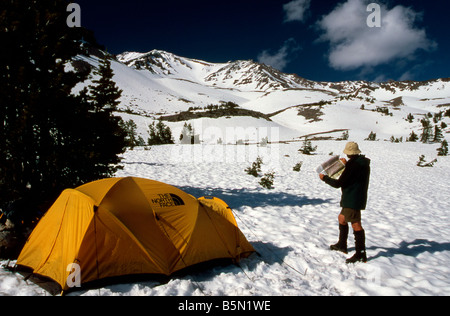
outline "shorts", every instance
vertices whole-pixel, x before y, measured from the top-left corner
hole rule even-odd
[[[344,216],[345,217],[345,221],[348,222],[354,223],[355,222],[360,222],[361,220],[361,210],[356,210],[349,208],[343,208],[340,214]]]

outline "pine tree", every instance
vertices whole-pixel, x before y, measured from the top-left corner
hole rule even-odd
[[[418,136],[416,135],[414,131],[412,131],[408,139],[409,142],[416,142],[418,140]]]
[[[448,109],[444,112],[443,116],[450,117],[450,109]]]
[[[433,141],[434,143],[438,143],[441,142],[444,137],[442,133],[442,132],[441,128],[437,125],[435,125]]]
[[[293,171],[300,172],[301,168],[303,165],[303,161],[300,161],[300,162],[296,164],[293,168]]]
[[[172,135],[171,129],[162,122],[162,120],[159,120],[158,123],[153,122],[149,127],[149,132],[148,145],[154,145],[173,144]]]
[[[93,85],[89,85],[89,93],[88,100],[90,104],[90,108],[87,114],[87,119],[92,122],[90,128],[86,130],[91,134],[83,138],[90,141],[84,147],[91,163],[86,169],[87,173],[93,174],[99,177],[111,177],[120,167],[116,166],[120,161],[119,154],[123,153],[127,143],[127,132],[123,129],[124,123],[121,117],[113,115],[120,103],[119,99],[122,93],[113,80],[114,73],[111,67],[110,57],[105,53],[100,63],[98,69],[94,70],[94,74],[100,78],[93,80]],[[84,176],[88,179],[88,174]],[[91,169],[95,166],[95,170]]]
[[[133,148],[136,146],[145,146],[145,142],[143,138],[137,133],[137,126],[135,122],[131,119],[125,122],[121,122],[120,124],[122,128],[126,134],[126,138],[125,142],[127,147]]]
[[[3,47],[0,51],[0,150],[0,206],[10,201],[25,199],[36,205],[43,201],[52,201],[63,189],[77,186],[86,182],[114,174],[119,160],[118,155],[123,151],[121,131],[118,127],[118,120],[102,110],[98,102],[95,110],[86,89],[77,95],[72,94],[72,90],[77,84],[86,80],[89,72],[66,71],[66,65],[82,52],[81,45],[83,30],[78,28],[69,28],[66,23],[67,15],[67,2],[58,0],[2,0],[0,10],[0,41]]]
[[[312,143],[306,136],[302,146],[299,150],[302,153],[306,155],[311,155],[317,150],[317,146],[312,147]]]
[[[376,141],[376,138],[377,134],[372,131],[368,134],[370,135],[364,140],[372,141]]]
[[[261,179],[259,183],[261,186],[265,188],[270,190],[274,188],[273,185],[274,180],[275,176],[275,172],[265,173],[264,175]]]
[[[58,176],[64,169],[60,161],[63,155],[59,149],[65,145],[65,139],[61,133],[61,127],[69,123],[67,117],[78,100],[70,94],[76,83],[84,79],[81,74],[64,71],[66,63],[80,51],[75,30],[67,28],[64,2],[53,0],[32,1],[20,0],[3,0],[0,15],[0,41],[4,49],[0,50],[0,101],[1,107],[0,122],[0,149],[2,153],[0,160],[0,203],[22,198],[33,191],[34,195],[56,191],[58,186]]]
[[[447,140],[444,139],[441,144],[441,147],[437,149],[438,153],[438,156],[447,156],[448,154],[449,149],[448,148],[448,144]]]
[[[432,134],[432,126],[430,121],[427,116],[425,118],[421,120],[422,126],[422,133],[420,137],[421,142],[424,143],[429,143],[432,139],[433,135]]]
[[[255,162],[252,163],[252,166],[245,169],[246,173],[255,177],[257,177],[259,176],[259,172],[261,172],[261,167],[263,163],[263,162],[262,158],[258,156]]]
[[[340,141],[342,141],[340,140],[344,141],[349,139],[349,133],[348,131],[344,131],[341,137],[336,139]]]
[[[98,68],[94,70],[94,75],[98,76],[100,77],[92,82],[95,84],[90,86],[90,93],[92,97],[92,102],[96,111],[112,112],[117,110],[117,106],[121,103],[118,99],[121,97],[123,91],[118,88],[116,84],[113,80],[114,73],[111,67],[110,57],[108,54],[104,54],[104,56],[100,63]]]

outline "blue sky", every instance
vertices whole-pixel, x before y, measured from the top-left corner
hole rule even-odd
[[[396,80],[424,80],[450,77],[450,23],[448,17],[450,13],[450,2],[443,0],[343,0],[339,1],[319,0],[236,0],[221,1],[187,0],[144,1],[132,0],[124,1],[78,0],[81,10],[81,25],[94,31],[98,42],[106,46],[109,52],[116,54],[126,51],[146,52],[155,49],[165,50],[181,56],[205,60],[211,62],[222,62],[251,59],[269,64],[287,73],[295,73],[304,78],[320,81],[363,80],[375,81]],[[367,6],[372,3],[379,4],[381,27],[369,27],[366,20],[373,11],[367,11]]]

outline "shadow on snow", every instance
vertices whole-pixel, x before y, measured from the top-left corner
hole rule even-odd
[[[400,243],[399,247],[395,248],[389,248],[374,246],[366,248],[369,250],[373,250],[382,249],[379,253],[374,256],[369,258],[371,261],[380,257],[386,257],[390,258],[399,255],[403,255],[412,257],[416,257],[425,252],[434,253],[439,252],[450,251],[450,243],[440,243],[423,239],[416,239],[415,241],[409,242],[404,241]]]
[[[248,206],[253,208],[257,207],[272,206],[293,206],[316,205],[334,203],[333,199],[310,198],[306,196],[293,194],[283,192],[267,191],[269,190],[254,191],[243,188],[241,189],[225,189],[213,188],[207,189],[203,188],[187,187],[179,186],[178,188],[189,194],[190,194],[196,197],[207,196],[213,196],[224,200],[233,210],[238,209],[244,206]]]

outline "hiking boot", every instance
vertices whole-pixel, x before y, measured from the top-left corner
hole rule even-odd
[[[355,253],[352,257],[346,260],[346,262],[347,264],[361,262],[365,263],[367,262],[367,258],[366,251],[362,251],[364,252],[359,252]]]
[[[355,240],[355,248],[356,252],[354,256],[346,260],[347,264],[351,263],[362,262],[366,263],[367,261],[366,249],[365,244],[365,232],[366,231],[362,230],[360,231],[356,231],[354,232]]]
[[[337,244],[333,245],[330,246],[330,250],[342,252],[346,254],[348,253],[347,246],[347,242],[349,230],[349,226],[347,225],[343,225],[339,224],[339,241]]]
[[[338,243],[334,245],[332,245],[330,246],[330,250],[335,251],[341,252],[345,254],[349,254],[348,253],[347,245],[342,245]]]

